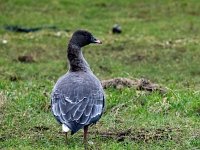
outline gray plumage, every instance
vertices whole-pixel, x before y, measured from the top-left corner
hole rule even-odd
[[[77,30],[73,35],[68,45],[68,54],[69,66],[69,70],[66,74],[59,78],[53,89],[51,97],[51,106],[53,114],[58,122],[66,125],[70,129],[72,134],[76,133],[80,129],[84,127],[97,122],[100,118],[103,112],[105,104],[104,92],[100,82],[92,72],[88,64],[84,58],[82,54],[81,47],[82,47],[91,43],[100,43],[100,41],[94,38],[91,33],[83,30]]]

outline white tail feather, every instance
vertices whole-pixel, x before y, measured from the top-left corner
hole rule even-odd
[[[62,124],[62,128],[63,132],[67,132],[71,130],[64,124]]]

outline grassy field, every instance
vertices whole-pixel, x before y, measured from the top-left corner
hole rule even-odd
[[[175,0],[123,0],[100,0],[96,1],[82,0],[73,1],[65,0],[0,0],[0,104],[0,149],[84,149],[83,143],[82,130],[69,138],[68,144],[65,143],[65,139],[60,127],[52,115],[49,108],[51,91],[58,77],[67,72],[66,55],[66,47],[69,39],[75,29],[86,29],[90,31],[97,37],[103,41],[103,45],[91,45],[84,48],[84,54],[93,71],[101,80],[115,77],[138,78],[145,78],[169,88],[167,93],[162,95],[157,92],[150,93],[130,88],[126,88],[119,90],[112,88],[106,89],[107,101],[106,99],[107,108],[105,113],[99,122],[94,126],[90,127],[89,141],[94,142],[88,146],[92,149],[120,149],[136,149],[140,150],[151,149],[177,149],[183,150],[200,149],[200,1],[196,0]],[[25,27],[56,26],[60,29],[54,30],[47,29],[30,33],[17,33],[4,30],[4,25],[17,25]],[[32,63],[23,63],[18,61],[18,56],[31,55],[36,60]],[[112,27],[116,22],[122,26],[122,34],[116,35],[111,33]],[[108,137],[106,133],[116,133],[113,138]],[[123,138],[118,135],[123,132],[128,132]]]

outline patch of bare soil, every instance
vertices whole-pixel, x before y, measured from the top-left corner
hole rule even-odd
[[[128,129],[123,131],[119,131],[111,132],[110,131],[106,132],[98,132],[100,131],[93,132],[89,132],[91,133],[99,136],[103,138],[107,138],[117,140],[115,141],[121,142],[127,139],[140,142],[138,141],[148,142],[152,141],[167,140],[172,140],[173,138],[173,133],[176,132],[176,133],[182,131],[178,128],[174,128],[166,127],[167,128],[150,129],[146,129],[142,128],[138,130],[134,129]]]
[[[37,132],[49,130],[49,127],[43,126],[36,126],[32,128],[32,130]]]
[[[151,91],[149,92],[156,91],[157,91],[161,93],[162,94],[166,93],[167,91],[168,90],[164,87],[163,87],[160,85],[153,83],[149,80],[143,78],[141,79],[134,79],[134,80],[127,78],[112,78],[114,79],[102,80],[101,82],[104,89],[111,87],[118,89],[121,89],[127,87],[133,87],[137,89],[138,90]]]
[[[15,75],[11,75],[10,77],[9,75],[9,80],[13,82],[16,81],[18,81],[20,78],[19,77]]]
[[[24,56],[19,56],[18,59],[18,61],[25,63],[31,63],[36,61],[34,59],[33,56],[29,55],[22,55]]]

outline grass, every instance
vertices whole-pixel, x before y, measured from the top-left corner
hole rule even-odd
[[[33,1],[19,0],[1,0],[0,5],[0,91],[0,149],[84,149],[82,142],[82,130],[70,137],[67,146],[59,126],[49,110],[51,91],[58,77],[67,72],[66,57],[66,44],[73,32],[80,28],[89,30],[97,37],[103,41],[103,46],[91,45],[84,48],[84,54],[95,74],[101,79],[107,79],[116,77],[139,78],[143,77],[169,88],[168,94],[162,95],[156,92],[150,93],[138,91],[132,88],[127,88],[120,90],[110,88],[106,90],[107,100],[106,99],[107,108],[105,113],[99,122],[94,126],[90,127],[89,141],[94,142],[89,146],[93,149],[187,149],[200,149],[200,122],[199,118],[200,112],[200,43],[200,22],[199,18],[200,10],[200,4],[198,0],[185,1],[187,0],[177,1],[136,0],[128,1],[112,0],[108,2],[104,0],[95,1],[83,0],[74,1],[54,0]],[[61,31],[45,30],[26,34],[10,32],[3,30],[4,25],[18,25],[28,27],[51,25],[57,26]],[[119,137],[109,138],[104,138],[99,134],[94,133],[112,132],[116,133],[128,130],[130,128],[132,134],[119,141]],[[22,63],[16,60],[20,55],[33,55],[35,63]],[[115,23],[119,23],[122,27],[123,32],[119,35],[113,35],[110,30]],[[3,40],[7,40],[7,44],[3,44]],[[63,32],[64,28],[71,31]]]

